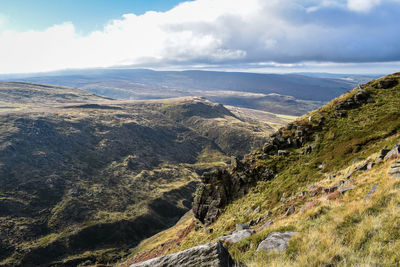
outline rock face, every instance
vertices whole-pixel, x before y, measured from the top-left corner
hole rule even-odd
[[[176,253],[156,258],[143,262],[134,264],[129,267],[171,267],[175,266],[188,267],[196,266],[203,267],[233,267],[234,263],[227,249],[223,247],[220,242],[212,242],[212,243],[201,245]]]
[[[254,234],[255,230],[253,229],[247,229],[239,231],[234,231],[231,235],[223,236],[219,238],[220,241],[225,243],[236,243]]]
[[[278,232],[274,232],[269,235],[268,236],[265,240],[260,243],[257,249],[257,251],[263,250],[268,252],[277,251],[283,251],[287,249],[288,248],[288,244],[291,238],[296,234],[298,233],[294,232],[288,232],[282,233]]]
[[[202,182],[198,187],[194,197],[193,210],[195,217],[205,224],[208,225],[214,222],[221,213],[221,209],[234,200],[244,196],[257,181],[264,180],[264,181],[273,179],[277,173],[273,166],[261,166],[254,164],[258,158],[266,159],[272,156],[278,155],[283,156],[288,154],[286,149],[295,148],[301,148],[310,139],[315,127],[320,128],[323,122],[316,126],[308,125],[297,125],[293,123],[271,135],[266,143],[260,151],[253,152],[242,160],[233,159],[230,168],[216,169],[202,175]]]
[[[266,180],[274,178],[273,172],[264,168],[250,168],[249,165],[239,161],[233,170],[221,169],[216,169],[211,172],[203,174],[202,178],[202,182],[197,189],[194,200],[193,207],[193,211],[196,218],[206,225],[210,224],[215,221],[220,214],[220,210],[233,200],[241,197],[247,194],[251,186],[255,184],[257,180]]]

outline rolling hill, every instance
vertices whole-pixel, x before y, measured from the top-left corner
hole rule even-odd
[[[223,165],[233,156],[240,156],[264,143],[273,128],[265,123],[258,123],[234,114],[223,106],[198,97],[148,101],[120,101],[104,98],[79,89],[21,82],[9,83],[0,83],[0,266],[76,265],[85,263],[112,262],[126,255],[127,251],[145,238],[173,225],[181,216],[191,208],[191,199],[200,175],[214,166]]]
[[[94,69],[90,70],[67,71],[51,73],[46,73],[16,78],[22,81],[42,83],[80,88],[102,96],[118,99],[131,99],[138,100],[159,99],[192,96],[200,96],[221,104],[266,111],[281,114],[300,116],[321,106],[327,102],[356,86],[361,78],[352,78],[344,79],[339,76],[321,78],[297,74],[265,74],[230,72],[202,71],[157,71],[142,69]],[[4,76],[3,79],[11,79],[13,76]],[[363,77],[363,81],[369,77]]]
[[[335,99],[324,106],[294,121],[273,134],[262,148],[255,150],[240,161],[233,160],[231,164],[204,174],[195,196],[192,215],[188,214],[174,227],[143,242],[131,252],[133,257],[119,265],[125,266],[158,256],[180,251],[217,240],[226,247],[235,261],[250,266],[396,266],[400,258],[400,236],[398,215],[400,211],[400,160],[400,110],[400,72],[367,83]],[[175,258],[165,257],[164,262]],[[208,261],[205,257],[199,266]]]

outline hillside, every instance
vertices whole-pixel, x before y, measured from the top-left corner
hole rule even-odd
[[[240,156],[263,143],[272,129],[267,123],[260,124],[235,115],[223,106],[201,98],[185,98],[151,101],[120,101],[105,99],[78,89],[26,83],[0,83],[2,98],[0,118],[0,266],[70,265],[113,262],[126,255],[127,251],[145,238],[171,226],[191,208],[192,195],[201,174],[214,166],[224,165],[232,155]]]
[[[62,104],[80,103],[84,103],[92,101],[103,101],[107,99],[85,91],[73,88],[54,86],[42,84],[19,82],[0,82],[0,112],[6,112],[24,109],[39,108],[51,107]]]
[[[398,215],[400,211],[399,171],[400,103],[400,73],[396,73],[368,83],[345,94],[317,110],[300,118],[273,134],[263,148],[246,155],[243,161],[232,161],[231,165],[202,175],[202,183],[197,189],[193,207],[194,218],[189,214],[174,227],[144,242],[131,253],[136,256],[126,261],[122,266],[157,256],[179,251],[198,245],[220,240],[229,251],[234,260],[249,266],[395,266],[400,260],[400,237]]]
[[[35,82],[74,87],[86,90],[96,94],[117,99],[129,99],[140,100],[157,99],[192,96],[200,96],[221,104],[245,108],[256,109],[274,113],[289,115],[300,116],[321,106],[330,100],[357,86],[358,79],[343,79],[339,77],[314,77],[297,74],[266,74],[231,72],[203,71],[157,71],[142,69],[95,69],[87,70],[68,71],[34,75],[17,79],[30,82]]]

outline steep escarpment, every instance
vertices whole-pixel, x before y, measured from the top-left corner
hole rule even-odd
[[[251,126],[247,134],[257,136],[258,143],[266,139],[267,134],[261,135],[251,129],[259,127],[253,122],[245,122],[228,112],[215,114],[211,112],[216,105],[203,99],[191,98],[141,102],[105,100],[90,94],[89,99],[78,97],[89,93],[74,89],[65,89],[67,93],[72,92],[77,96],[70,100],[65,100],[62,88],[42,85],[16,84],[15,92],[18,96],[12,96],[14,83],[2,85],[7,92],[8,98],[4,100],[10,108],[3,109],[0,119],[0,265],[71,265],[114,262],[143,239],[171,226],[191,208],[192,195],[199,180],[199,175],[214,166],[225,164],[232,150],[241,155],[246,152],[239,147],[222,147],[213,139],[192,127],[186,125],[163,112],[163,106],[179,109],[183,106],[189,111],[183,119],[188,120],[192,117],[203,118],[205,123],[211,120],[225,120],[224,131],[229,132],[230,121],[235,121],[231,128]],[[16,102],[23,90],[28,96],[21,102]],[[203,113],[194,108],[200,103],[206,107]],[[34,97],[37,90],[41,92],[39,97]],[[48,96],[40,101],[42,94]]]
[[[189,221],[186,228],[190,230],[181,241],[168,240],[168,233],[164,234],[164,243],[169,244],[167,250],[161,250],[156,242],[153,248],[146,241],[146,246],[139,246],[140,255],[146,255],[146,248],[166,254],[218,240],[228,249],[234,260],[250,266],[300,266],[395,265],[399,262],[400,237],[397,214],[400,210],[399,170],[400,116],[400,73],[396,73],[363,85],[334,100],[323,107],[300,118],[272,135],[263,147],[245,156],[243,160],[233,159],[231,165],[204,174],[196,193],[193,208],[194,215],[197,219],[190,222],[195,225],[191,230]]]
[[[333,167],[337,167],[335,163],[344,164],[349,157],[363,150],[367,147],[390,136],[394,136],[400,127],[396,119],[397,111],[393,110],[394,103],[387,103],[386,99],[393,93],[392,97],[396,97],[397,73],[381,80],[371,82],[361,86],[335,100],[324,107],[292,123],[273,134],[262,148],[249,154],[241,161],[234,160],[230,170],[221,169],[205,174],[202,178],[203,183],[199,188],[195,197],[193,210],[195,215],[201,222],[209,224],[216,220],[216,215],[221,213],[221,209],[233,200],[242,197],[258,181],[269,180],[281,174],[300,177],[308,180],[313,176],[311,172],[313,168],[319,173],[325,173],[331,171]],[[301,170],[290,165],[305,163]],[[313,160],[307,164],[306,159]],[[366,114],[373,116],[368,118]],[[299,172],[296,176],[295,172]]]

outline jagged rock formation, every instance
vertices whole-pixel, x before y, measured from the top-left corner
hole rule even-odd
[[[296,149],[300,148],[310,139],[311,133],[322,126],[324,119],[321,118],[316,125],[309,124],[303,125],[297,125],[293,123],[271,135],[261,150],[253,152],[248,155],[242,160],[233,158],[229,169],[216,169],[202,176],[202,182],[197,189],[194,200],[193,209],[196,218],[207,225],[215,221],[220,214],[222,208],[232,201],[245,195],[249,190],[257,181],[273,179],[276,174],[276,168],[272,165],[266,167],[253,164],[259,159],[267,159],[273,156],[278,156],[285,157],[290,153],[285,149]],[[310,153],[311,148],[307,148],[300,153]]]
[[[212,242],[212,243],[201,245],[176,253],[156,258],[143,262],[134,264],[129,267],[166,267],[173,266],[190,267],[194,266],[199,267],[233,267],[234,263],[227,249],[223,247],[220,242]]]
[[[272,179],[274,175],[273,171],[268,169],[251,168],[249,164],[245,162],[240,162],[235,159],[231,170],[223,169],[216,169],[203,175],[201,179],[202,183],[197,189],[194,200],[193,211],[195,215],[202,223],[209,224],[215,221],[220,214],[220,209],[225,206],[233,200],[243,196],[247,193],[250,187],[257,181],[261,179]]]

